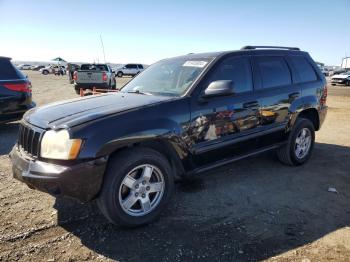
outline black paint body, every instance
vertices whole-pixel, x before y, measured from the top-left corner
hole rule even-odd
[[[83,138],[84,144],[77,160],[71,161],[57,161],[45,159],[25,153],[16,145],[12,152],[15,177],[34,187],[52,194],[61,194],[75,197],[84,201],[92,199],[98,195],[109,156],[127,147],[136,146],[146,146],[154,148],[165,154],[171,163],[176,176],[186,176],[257,153],[276,148],[285,142],[294,122],[300,113],[308,112],[307,116],[312,116],[316,131],[320,128],[326,114],[327,107],[320,102],[326,91],[326,81],[323,75],[307,53],[294,50],[244,50],[240,51],[188,55],[188,59],[208,58],[212,59],[209,65],[191,87],[186,94],[180,97],[153,96],[124,93],[108,94],[67,101],[33,109],[24,116],[23,125],[32,126],[43,132],[50,129],[68,129],[72,138]],[[207,98],[201,97],[208,84],[208,76],[222,60],[230,56],[245,57],[249,60],[252,74],[253,91],[226,96]],[[261,89],[262,79],[254,61],[260,56],[281,56],[288,64],[292,79],[292,85]],[[304,56],[310,63],[317,76],[317,80],[299,85],[288,57],[294,55]],[[77,194],[70,192],[67,179],[80,184],[82,188],[89,188]],[[41,169],[33,175],[29,168],[35,168],[39,162]],[[81,167],[85,164],[88,171]],[[48,185],[47,181],[57,186]],[[24,163],[19,159],[26,159]]]

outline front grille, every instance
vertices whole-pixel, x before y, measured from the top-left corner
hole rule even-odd
[[[43,130],[38,129],[33,127],[22,124],[21,124],[19,129],[18,140],[18,146],[27,153],[35,157],[39,156],[40,141],[43,133]]]

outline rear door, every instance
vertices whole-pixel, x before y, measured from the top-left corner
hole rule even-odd
[[[301,96],[301,87],[297,84],[293,84],[293,81],[290,67],[284,55],[257,55],[253,56],[255,77],[254,81],[256,98],[260,106],[259,115],[259,120],[260,124],[259,131],[267,136],[263,139],[260,142],[262,146],[281,141],[283,137],[284,131],[289,119],[290,114],[289,111],[292,103]]]

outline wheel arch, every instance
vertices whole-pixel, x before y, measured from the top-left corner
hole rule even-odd
[[[107,156],[112,157],[118,154],[122,154],[123,150],[134,148],[136,149],[141,147],[146,148],[150,148],[160,153],[166,157],[172,167],[173,173],[175,179],[180,179],[185,173],[185,169],[179,153],[178,152],[178,148],[174,141],[171,141],[165,138],[161,138],[154,136],[145,138],[143,137],[131,137],[119,139],[112,141],[108,143],[98,152],[97,156],[109,155]]]
[[[320,121],[318,109],[318,100],[316,96],[307,96],[300,99],[299,99],[292,103],[291,107],[290,108],[290,119],[288,127],[289,131],[294,125],[296,120],[301,117],[308,119],[313,123],[316,132],[317,131],[318,131],[320,127]]]

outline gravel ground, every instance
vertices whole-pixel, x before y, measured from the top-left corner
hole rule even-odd
[[[10,161],[7,155],[15,143],[18,125],[14,123],[0,126],[0,261],[196,261],[254,261],[259,260],[280,261],[349,261],[350,253],[350,171],[350,87],[329,87],[329,112],[321,131],[317,132],[315,149],[312,159],[303,167],[289,167],[281,165],[272,153],[240,161],[197,176],[190,181],[178,183],[172,201],[159,220],[151,225],[131,230],[117,227],[108,223],[96,208],[95,204],[82,204],[69,199],[56,199],[46,194],[32,190],[12,178]],[[41,75],[37,72],[27,72],[33,84],[33,96],[38,105],[69,98],[76,97],[73,88],[65,77]],[[329,187],[335,187],[338,193],[327,192]],[[120,85],[126,82],[128,78],[118,79]]]

